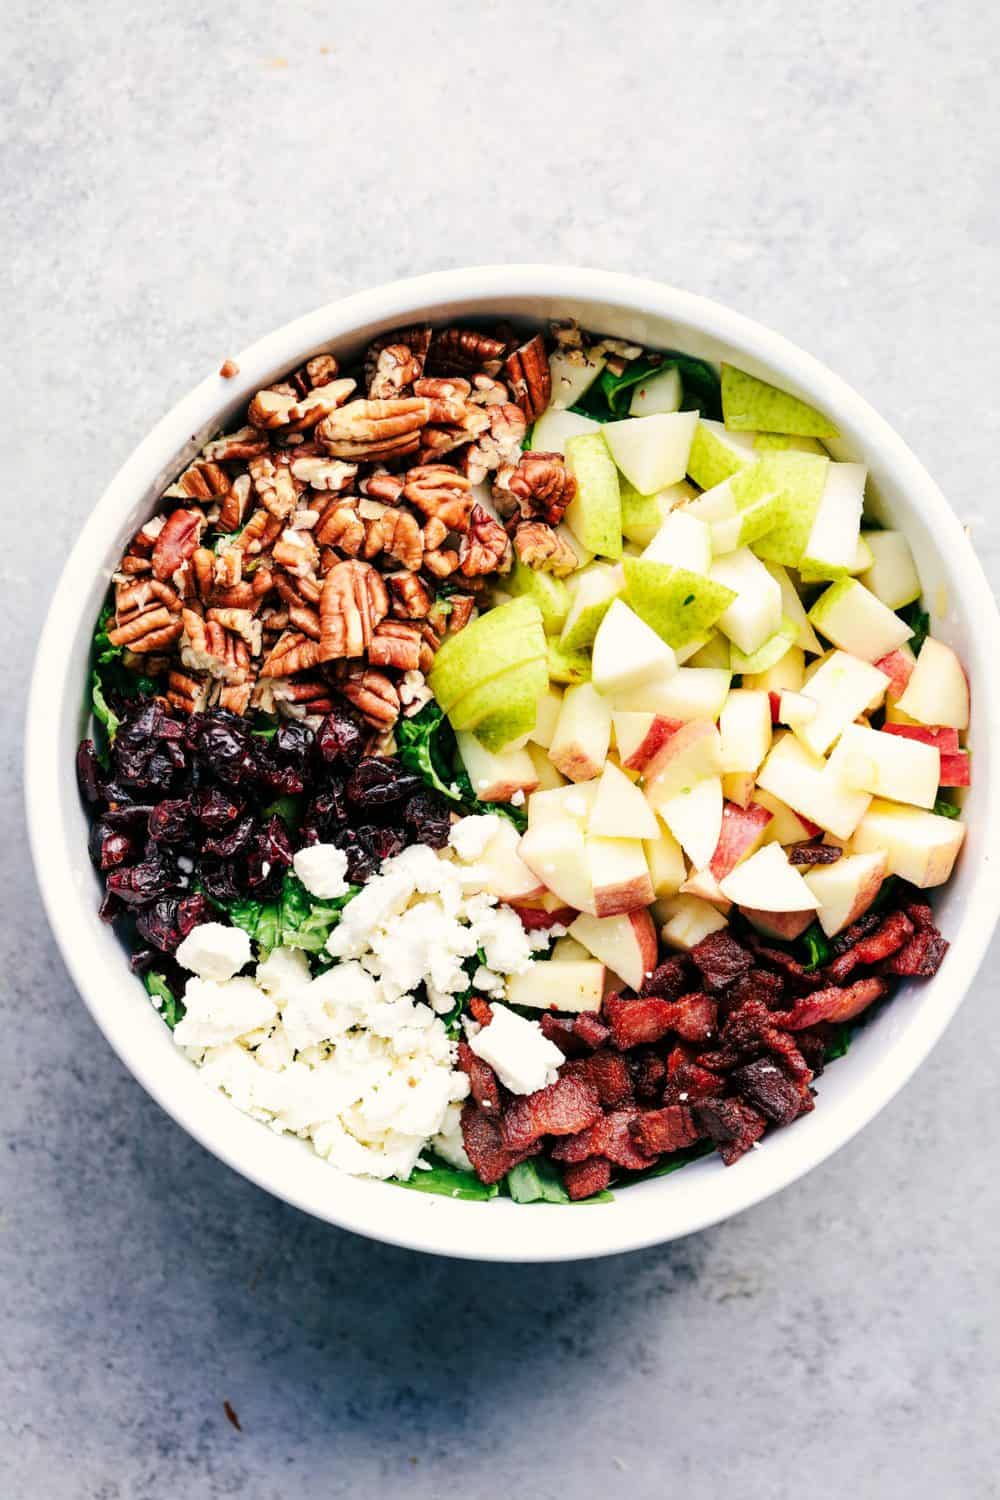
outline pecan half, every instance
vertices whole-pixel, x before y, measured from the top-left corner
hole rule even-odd
[[[420,379],[424,362],[406,344],[389,344],[378,353],[375,369],[368,386],[368,399],[390,399],[400,395]]]
[[[503,342],[477,330],[454,327],[449,327],[435,333],[431,341],[428,357],[428,365],[436,373],[449,374],[482,372],[493,377],[499,373],[507,345]]]
[[[186,498],[210,502],[226,492],[230,485],[230,478],[218,463],[201,459],[194,462],[164,493],[166,498]]]
[[[241,684],[220,684],[218,699],[218,706],[238,716],[243,716],[251,700],[254,686],[253,682],[249,680]]]
[[[290,469],[282,465],[277,465],[268,457],[258,457],[250,461],[248,468],[256,492],[264,509],[271,515],[283,521],[295,510],[297,499],[295,484]]]
[[[299,720],[308,719],[330,712],[333,707],[332,693],[327,683],[317,679],[286,679],[259,683],[254,695],[254,703],[266,712],[277,712],[287,717]]]
[[[411,469],[405,477],[403,497],[426,517],[439,520],[451,531],[463,532],[467,529],[472,502],[470,481],[447,465],[420,465]]]
[[[553,526],[559,523],[576,492],[576,480],[567,470],[564,458],[558,453],[530,451],[521,455],[514,469],[502,469],[498,476],[495,491],[506,492],[515,498],[523,517],[528,520],[540,519]]]
[[[206,621],[215,623],[244,641],[252,655],[259,655],[262,647],[262,625],[251,610],[231,607],[213,607],[206,611]]]
[[[126,647],[133,653],[145,655],[168,649],[180,637],[182,630],[182,619],[162,605],[158,604],[150,608],[132,615],[119,626],[108,632],[108,638],[112,645]]]
[[[202,450],[203,458],[212,462],[221,463],[233,461],[246,461],[253,457],[268,453],[269,446],[267,435],[248,425],[231,434],[226,434],[207,443]]]
[[[349,557],[356,557],[365,543],[365,527],[359,516],[353,501],[333,501],[323,512],[313,532],[314,539],[323,547],[336,548]]]
[[[400,710],[399,695],[392,681],[382,672],[365,668],[355,668],[349,672],[343,682],[339,684],[339,690],[348,702],[352,704],[374,728],[385,729],[397,720]]]
[[[320,641],[311,639],[298,630],[287,629],[282,634],[261,666],[260,677],[264,679],[289,677],[301,671],[313,670],[320,662],[321,658]]]
[[[427,615],[432,603],[432,597],[426,585],[415,573],[408,571],[386,575],[386,581],[392,598],[394,615],[406,619],[422,619]]]
[[[243,474],[235,479],[221,499],[218,527],[220,531],[230,533],[238,530],[242,526],[250,500],[252,485],[249,475]]]
[[[421,432],[429,419],[429,403],[421,398],[412,397],[390,400],[358,400],[350,403],[325,418],[317,427],[317,437],[331,456],[345,459],[398,457],[418,450]]]
[[[180,643],[180,657],[182,664],[195,672],[207,672],[213,677],[232,683],[242,683],[250,678],[250,651],[246,641],[230,632],[216,619],[204,618],[195,610],[185,609],[183,613],[183,632]]]
[[[319,553],[310,531],[286,528],[275,543],[272,554],[275,563],[299,577],[314,575],[319,562]]]
[[[356,388],[356,382],[351,379],[334,380],[323,385],[314,387],[300,395],[294,386],[272,388],[259,391],[250,403],[247,415],[251,426],[267,430],[289,427],[299,432],[314,426],[342,405]]]
[[[353,560],[336,564],[324,578],[320,600],[320,661],[361,657],[368,649],[375,629],[388,613],[388,596],[384,580],[369,563]]]
[[[504,372],[510,384],[513,400],[522,409],[529,420],[536,420],[548,406],[551,395],[551,372],[542,336],[536,334],[510,354],[504,364]]]
[[[290,464],[291,472],[294,478],[318,491],[325,492],[340,493],[349,488],[357,473],[357,465],[351,464],[321,456],[298,456],[293,458]]]
[[[155,577],[162,581],[172,578],[177,569],[190,559],[197,547],[206,523],[204,514],[200,511],[177,509],[169,516],[156,538],[152,558],[152,570]]]
[[[283,518],[272,514],[261,505],[251,516],[233,544],[251,555],[266,551],[275,541],[283,529]]]
[[[171,706],[181,712],[190,714],[203,712],[207,704],[211,679],[200,675],[183,673],[177,670],[171,670],[168,675],[166,697]]]
[[[460,631],[470,622],[476,607],[476,602],[472,595],[452,594],[448,601],[451,607],[446,620],[448,634],[456,634]]]
[[[452,575],[457,569],[459,565],[459,553],[453,549],[439,548],[425,551],[423,562],[423,568],[434,577],[440,579],[444,579]]]
[[[431,338],[431,331],[429,325],[416,325],[406,328],[388,332],[372,342],[367,348],[364,363],[364,375],[369,397],[383,397],[383,392],[372,389],[378,374],[380,357],[385,350],[404,348],[416,369],[416,374],[411,379],[417,379],[422,374]],[[388,395],[394,395],[396,391],[389,391]]]
[[[423,643],[419,627],[411,623],[394,619],[386,619],[379,624],[374,633],[368,651],[368,661],[372,667],[391,667],[404,672],[418,669],[423,656]]]
[[[527,431],[527,421],[521,407],[511,403],[485,407],[489,423],[488,428],[471,447],[466,448],[461,456],[462,469],[473,484],[481,482],[488,473],[507,465],[516,465],[521,455],[521,443]]]
[[[424,551],[424,543],[419,525],[415,517],[408,511],[386,507],[379,516],[366,522],[366,532],[363,556],[368,560],[383,553],[414,573],[420,568]]]
[[[366,498],[390,505],[398,504],[402,496],[405,481],[403,476],[383,472],[372,475],[360,485]]]
[[[496,571],[505,572],[510,568],[512,560],[511,543],[502,525],[482,506],[476,504],[472,509],[468,534],[463,537],[460,549],[460,565],[463,575],[472,578]]]
[[[115,612],[116,626],[121,626],[130,618],[158,606],[164,606],[172,613],[180,613],[181,602],[176,591],[168,583],[152,578],[140,577],[116,584],[115,601]]]
[[[535,570],[552,573],[556,577],[565,577],[576,570],[579,559],[570,544],[551,527],[541,521],[524,521],[517,526],[514,536],[514,548],[518,558],[522,564]]]

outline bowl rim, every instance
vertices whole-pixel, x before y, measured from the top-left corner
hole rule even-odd
[[[211,1097],[192,1069],[189,1087],[163,1079],[143,1046],[135,1046],[116,1022],[117,989],[89,968],[86,952],[96,919],[91,896],[67,879],[66,834],[59,789],[66,772],[52,728],[53,684],[78,692],[66,666],[64,642],[78,634],[82,621],[79,599],[91,585],[122,515],[205,425],[306,353],[349,337],[372,322],[389,327],[413,318],[461,317],[468,304],[496,299],[574,299],[687,323],[782,375],[805,398],[845,419],[873,447],[926,519],[961,579],[961,612],[974,620],[988,657],[1000,658],[1000,619],[988,581],[961,525],[931,477],[899,436],[851,386],[789,340],[722,304],[656,281],[597,269],[540,264],[474,266],[401,279],[327,303],[271,332],[234,357],[240,372],[232,381],[210,375],[179,401],[138,444],[90,512],[64,565],[39,638],[29,696],[25,744],[25,796],[30,845],[45,911],[70,975],[99,1028],[133,1076],[173,1119],[228,1165],[285,1201],[340,1227],[404,1247],[456,1257],[509,1261],[571,1260],[621,1252],[677,1238],[723,1220],[790,1184],[849,1141],[895,1096],[935,1045],[958,1008],[979,967],[1000,912],[1000,882],[977,869],[948,957],[948,983],[876,1065],[850,1117],[792,1140],[793,1133],[780,1132],[779,1149],[747,1158],[738,1173],[726,1174],[727,1191],[664,1223],[663,1214],[623,1210],[621,1197],[603,1213],[574,1216],[559,1230],[563,1215],[522,1215],[516,1236],[502,1231],[497,1210],[518,1205],[458,1204],[417,1193],[393,1192],[394,1211],[384,1211],[383,1184],[367,1183],[368,1194],[334,1192],[320,1202],[259,1162],[253,1146],[219,1141],[217,1114],[191,1091]],[[1000,775],[1000,692],[977,693],[977,729],[987,748],[976,756],[986,775],[987,833],[1000,830],[996,789]]]

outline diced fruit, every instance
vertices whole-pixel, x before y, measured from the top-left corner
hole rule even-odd
[[[670,675],[676,670],[676,660],[670,646],[626,604],[620,599],[615,599],[598,627],[592,650],[592,681],[595,689],[603,693],[613,693],[640,688],[646,682]]]
[[[544,630],[548,635],[559,634],[569,613],[571,601],[570,592],[564,580],[549,573],[527,567],[516,559],[512,572],[504,580],[505,591],[513,596],[531,599],[536,603],[540,611]]]
[[[722,423],[704,418],[699,421],[694,435],[688,460],[688,474],[704,490],[709,490],[755,461],[753,436],[727,431]]]
[[[649,912],[645,907],[630,913],[601,918],[583,914],[574,921],[569,930],[570,935],[610,970],[621,978],[629,988],[638,991],[649,973],[655,970],[658,950],[657,934]]]
[[[857,558],[867,470],[861,463],[832,463],[828,466],[826,481],[803,555],[800,566],[815,576],[836,578],[852,571]]]
[[[691,513],[690,507],[671,511],[641,555],[647,561],[667,563],[672,567],[701,575],[708,575],[712,559],[711,530],[708,524]]]
[[[832,774],[824,761],[809,750],[792,734],[786,734],[777,739],[758,776],[758,787],[772,793],[801,815],[842,839],[849,838],[864,816],[870,801],[868,794],[851,790]]]
[[[575,918],[576,912],[552,892],[546,889],[542,896],[519,902],[511,902],[512,909],[516,911],[526,931],[548,930],[557,925],[565,926]]]
[[[971,785],[971,765],[969,751],[963,751],[943,753],[940,757],[940,787],[945,788],[963,788]]]
[[[509,976],[507,982],[507,1003],[514,1006],[571,1013],[600,1011],[604,989],[605,969],[602,963],[588,959],[573,961],[561,961],[554,967],[551,961],[534,961],[525,972]]]
[[[545,886],[567,906],[577,911],[597,912],[586,853],[585,837],[581,825],[574,819],[564,818],[535,825],[529,820],[529,828],[521,839],[518,851],[520,858]],[[539,796],[555,797],[558,793],[536,793],[532,799],[532,805]]]
[[[508,748],[498,752],[488,751],[472,733],[464,732],[456,735],[458,752],[468,774],[477,798],[482,801],[508,802],[516,792],[530,793],[540,785],[533,764],[525,749]]]
[[[958,752],[960,748],[959,735],[957,729],[933,727],[915,724],[888,724],[884,726],[883,732],[918,741],[928,745],[932,745],[940,751],[942,755]]]
[[[862,819],[850,842],[850,851],[856,853],[884,851],[887,857],[887,873],[896,875],[921,888],[936,886],[948,881],[965,835],[965,826],[961,821],[897,803],[875,800]]]
[[[660,935],[667,946],[682,951],[690,951],[712,932],[721,930],[728,925],[727,918],[711,904],[696,896],[679,895],[666,901],[661,911],[665,918]]]
[[[520,599],[497,607],[478,617],[457,634],[446,637],[438,650],[428,678],[429,685],[443,711],[448,714],[453,704],[485,681],[545,654],[545,643],[541,612],[532,600]]]
[[[628,541],[645,548],[650,544],[666,519],[675,507],[693,498],[696,492],[685,480],[650,495],[642,495],[625,480],[621,483],[622,533]]]
[[[860,581],[891,610],[898,610],[920,598],[921,586],[909,542],[902,532],[882,530],[862,533],[862,537],[872,556],[872,563],[861,575]]]
[[[722,779],[723,795],[726,800],[744,808],[750,805],[755,788],[755,772],[729,772],[723,774]]]
[[[546,749],[551,741],[562,703],[562,693],[550,685],[538,700],[535,726],[529,738],[536,744]]]
[[[588,820],[588,832],[608,837],[650,839],[657,837],[659,829],[656,817],[640,789],[612,762],[608,760],[600,777]]]
[[[653,899],[654,893],[642,843],[636,839],[620,837],[607,837],[588,834],[585,839],[585,855],[594,899],[593,912],[600,917],[626,913],[648,905]]]
[[[784,912],[816,911],[820,903],[797,869],[790,864],[787,855],[779,845],[771,843],[751,855],[719,882],[726,897],[741,906],[748,906],[757,911]]]
[[[573,551],[577,559],[577,569],[582,569],[588,566],[594,559],[594,551],[587,549],[566,523],[562,522],[556,528],[557,534],[561,541]]]
[[[588,949],[574,938],[565,935],[556,939],[551,949],[550,962],[564,962],[587,961],[591,956]]]
[[[850,724],[845,729],[828,762],[829,771],[850,787],[873,795],[930,809],[935,804],[940,777],[940,753],[935,747],[911,740],[885,734],[859,724]]]
[[[724,805],[720,836],[709,867],[715,879],[721,881],[744,859],[753,853],[763,844],[768,826],[773,820],[773,814],[757,803],[745,808],[726,801]]]
[[[676,412],[629,418],[604,424],[603,435],[615,463],[632,485],[643,494],[649,494],[682,480],[685,476],[698,416],[696,412]]]
[[[775,842],[784,845],[811,840],[822,831],[819,825],[808,819],[801,818],[785,803],[768,791],[758,787],[752,792],[752,803],[762,807],[771,813],[772,820],[765,829],[763,843]]]
[[[590,681],[591,661],[588,649],[581,649],[566,651],[558,641],[551,639],[547,643],[546,666],[551,682],[561,685],[576,685]]]
[[[778,913],[742,906],[741,913],[762,936],[788,942],[796,941],[815,919],[815,914],[812,910]]]
[[[749,655],[742,652],[735,642],[731,643],[730,659],[731,671],[747,676],[756,677],[778,665],[793,648],[797,633],[797,627],[793,621],[783,617],[776,632],[765,641],[756,651]]]
[[[573,781],[587,781],[599,775],[607,758],[610,743],[611,715],[608,703],[589,683],[566,689],[560,712],[549,748],[549,758],[559,771]]]
[[[579,413],[550,407],[537,421],[533,430],[530,447],[534,451],[565,454],[565,443],[570,438],[599,430],[600,423]]]
[[[791,451],[770,451],[757,455],[756,481],[768,491],[778,491],[784,496],[779,518],[773,529],[753,544],[758,556],[786,566],[798,566],[804,553],[822,497],[830,460],[816,455]]]
[[[680,720],[670,720],[650,712],[613,712],[612,725],[615,744],[622,767],[628,771],[642,772],[680,724]]]
[[[538,790],[549,790],[561,787],[567,784],[566,779],[558,772],[549,759],[546,749],[533,741],[529,741],[525,749],[531,760],[537,780]]]
[[[970,706],[968,681],[958,657],[950,647],[928,636],[918,655],[916,664],[905,691],[898,701],[898,707],[905,714],[921,723],[966,730],[969,724]]]
[[[762,763],[770,748],[772,737],[771,715],[768,694],[764,692],[737,688],[729,693],[720,715],[719,726],[721,741],[721,766],[724,773],[738,771],[755,772]]]
[[[826,457],[827,451],[823,444],[815,438],[795,435],[767,432],[758,432],[754,437],[754,449],[761,452],[776,450],[817,454]]]
[[[682,724],[667,740],[645,770],[645,793],[652,806],[658,811],[663,804],[707,777],[718,777],[722,770],[720,734],[714,723],[701,719]],[[711,850],[702,863],[707,863]]]
[[[569,820],[576,823],[582,833],[586,825],[598,784],[596,779],[590,782],[577,785],[569,784],[553,789],[541,789],[532,794],[527,801],[529,830]]]
[[[890,679],[887,691],[888,700],[898,700],[903,694],[915,667],[916,658],[909,644],[904,644],[877,661],[873,664]]]
[[[549,357],[551,384],[551,407],[537,420],[534,431],[536,436],[540,426],[558,413],[573,416],[577,415],[565,410],[576,404],[600,374],[606,364],[606,355],[579,348],[556,349]],[[543,445],[540,441],[532,445],[544,451],[552,451],[547,442]],[[586,417],[577,420],[589,421]]]
[[[848,578],[836,582],[821,595],[809,612],[810,623],[824,636],[840,648],[872,664],[903,644],[913,631],[856,579]]]
[[[685,511],[710,525],[712,556],[720,556],[756,540],[770,531],[780,518],[783,500],[780,490],[761,494],[755,482],[755,470],[752,466],[739,472],[706,492],[686,507]]]
[[[622,549],[620,492],[617,470],[608,449],[603,430],[569,437],[565,443],[566,466],[576,480],[577,491],[566,512],[565,521],[584,546],[594,553],[611,558],[620,558]]]
[[[681,376],[676,366],[671,366],[649,376],[633,387],[629,415],[633,417],[643,417],[660,413],[673,413],[679,411],[683,395]]]
[[[804,880],[819,902],[817,917],[827,938],[834,936],[855,921],[868,910],[878,893],[886,873],[887,859],[883,851],[843,856],[833,864],[817,867],[805,873]]]
[[[561,650],[567,653],[589,648],[595,638],[597,629],[615,597],[621,592],[624,580],[622,572],[618,569],[605,564],[594,564],[575,577],[571,592],[571,603],[559,640]]]
[[[804,683],[804,655],[800,646],[792,646],[773,666],[760,673],[743,673],[743,688],[771,693],[787,690],[800,691]]]
[[[818,410],[791,394],[725,362],[721,366],[722,403],[726,428],[738,431],[761,431],[822,438],[839,435],[836,426]]]
[[[657,811],[697,870],[709,865],[721,837],[723,817],[723,802],[721,780],[718,776],[710,776],[696,782],[657,806]]]
[[[843,651],[834,651],[813,673],[804,687],[804,694],[816,705],[813,715],[792,725],[796,734],[807,748],[817,755],[824,755],[843,730],[863,713],[878,707],[889,681],[876,667]]]
[[[679,648],[702,637],[734,601],[735,594],[719,581],[645,556],[638,558],[625,557],[623,565],[628,602],[636,613],[671,647]]]
[[[707,641],[689,656],[685,658],[685,663],[693,667],[701,667],[730,670],[730,644],[726,638],[717,631],[712,631]],[[681,658],[678,652],[678,662]]]
[[[804,606],[798,592],[787,571],[782,565],[767,561],[766,566],[779,585],[781,592],[783,617],[794,622],[797,627],[795,645],[807,652],[818,655],[822,654],[823,648],[810,623]]]
[[[483,871],[482,889],[489,890],[501,901],[513,904],[536,900],[544,894],[545,888],[538,876],[525,865],[519,854],[520,837],[514,825],[506,820],[501,820],[500,827],[476,866]]]
[[[474,689],[453,705],[448,715],[455,730],[474,730],[478,738],[488,750],[499,750],[530,733],[536,721],[537,704],[547,685],[548,676],[545,658],[512,668]]]
[[[777,631],[781,621],[781,593],[779,585],[760,561],[749,549],[744,547],[716,560],[712,565],[711,576],[714,582],[731,590],[735,597],[718,619],[718,628],[747,655],[754,652]]]
[[[717,669],[680,667],[675,673],[632,692],[615,695],[614,708],[624,710],[647,711],[666,718],[685,722],[698,719],[717,720],[726,699],[731,679],[731,673]]]
[[[733,904],[723,893],[716,877],[709,867],[691,872],[680,888],[682,894],[693,895],[709,902],[723,912],[728,914]]]
[[[805,694],[785,691],[779,695],[778,717],[776,721],[796,730],[804,729],[815,719],[818,709],[817,700]]]
[[[656,899],[674,895],[686,878],[686,864],[681,846],[667,829],[661,829],[656,838],[644,841],[644,848]]]

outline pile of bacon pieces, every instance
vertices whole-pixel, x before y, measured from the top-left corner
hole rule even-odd
[[[563,575],[578,566],[576,554],[556,528],[576,490],[560,453],[521,453],[528,426],[548,405],[552,383],[544,338],[537,333],[523,341],[512,331],[419,326],[386,334],[369,346],[363,364],[344,376],[332,354],[320,355],[252,397],[245,427],[215,438],[164,493],[161,510],[133,538],[115,573],[114,617],[107,634],[135,672],[164,678],[171,708],[188,713],[219,707],[240,715],[252,707],[309,720],[329,711],[335,696],[348,700],[376,731],[387,732],[404,709],[413,712],[428,696],[422,680],[443,637],[468,623],[494,575],[508,571],[516,557],[526,566]]]
[[[748,928],[740,942],[726,930],[711,934],[689,953],[670,956],[650,975],[639,994],[608,994],[601,1010],[569,1018],[543,1013],[541,1029],[566,1054],[557,1081],[531,1095],[509,1095],[490,1067],[460,1042],[459,1065],[470,1079],[470,1097],[463,1109],[462,1130],[467,1154],[482,1182],[497,1183],[515,1165],[543,1152],[561,1167],[569,1197],[577,1201],[606,1189],[614,1176],[649,1170],[663,1157],[698,1145],[715,1146],[728,1167],[756,1145],[769,1129],[786,1125],[814,1108],[813,1084],[840,1029],[885,996],[898,977],[932,977],[949,947],[916,890],[902,885],[891,908],[868,914],[833,940],[828,965],[811,973],[789,952],[767,946]],[[485,1002],[474,999],[471,1012],[480,1024],[489,1024],[492,1012]]]

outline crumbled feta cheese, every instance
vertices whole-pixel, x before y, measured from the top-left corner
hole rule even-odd
[[[310,894],[320,899],[335,899],[345,894],[349,887],[346,877],[348,862],[346,853],[335,845],[319,843],[298,850],[293,857],[294,872]]]
[[[445,1162],[461,1170],[472,1170],[472,1164],[464,1148],[464,1141],[461,1129],[461,1104],[455,1103],[449,1106],[440,1130],[431,1143],[434,1150]]]
[[[176,950],[177,962],[203,979],[222,981],[229,980],[251,960],[251,946],[248,934],[243,929],[214,922],[209,922],[194,926]]]
[[[472,863],[481,858],[488,846],[497,835],[500,825],[499,815],[494,814],[485,814],[463,818],[452,827],[449,837],[449,844],[463,862]]]
[[[505,1006],[495,1004],[492,1008],[492,1021],[468,1039],[472,1051],[491,1066],[505,1087],[518,1094],[531,1094],[556,1080],[558,1068],[565,1059],[559,1048],[544,1036],[538,1023],[525,1019]]]
[[[234,1040],[272,1021],[276,1014],[275,1004],[250,978],[240,977],[219,981],[195,977],[186,983],[184,998],[186,1013],[173,1032],[178,1045],[195,1048],[216,1047]]]

